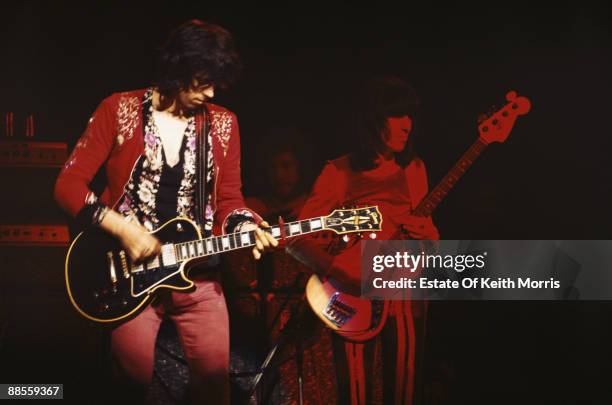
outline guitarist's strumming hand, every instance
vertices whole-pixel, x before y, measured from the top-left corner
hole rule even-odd
[[[408,234],[411,238],[419,240],[439,240],[439,234],[437,229],[433,223],[431,217],[422,217],[410,215],[403,221],[403,228]]]
[[[262,221],[259,226],[256,224],[250,222],[246,223],[240,227],[240,231],[243,232],[255,230],[256,244],[252,251],[253,257],[257,260],[259,260],[264,252],[271,249],[273,247],[278,247],[278,241],[270,233],[263,230],[260,228],[270,228],[269,224],[265,221]]]
[[[100,227],[105,230],[118,239],[126,250],[131,260],[135,262],[139,262],[156,255],[160,252],[161,246],[157,238],[147,232],[145,228],[139,224],[126,221],[124,217],[112,210],[109,210],[100,224]]]

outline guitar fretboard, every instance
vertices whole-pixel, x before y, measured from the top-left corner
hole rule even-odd
[[[423,217],[430,216],[433,211],[446,196],[456,183],[465,173],[486,147],[487,145],[479,138],[463,155],[448,173],[428,195],[422,199],[418,206],[413,211],[413,215]]]
[[[174,244],[175,252],[177,261],[184,261],[190,259],[198,258],[228,251],[255,246],[256,242],[255,231],[244,231],[218,236],[214,236],[198,240]],[[324,229],[324,216],[303,220],[283,224],[285,237],[288,238],[320,231]],[[267,230],[277,239],[281,238],[281,227],[278,225],[273,225]]]

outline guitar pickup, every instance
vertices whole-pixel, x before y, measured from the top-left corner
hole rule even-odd
[[[133,274],[140,273],[144,271],[144,267],[143,263],[141,263],[139,264],[134,266],[134,264],[131,268],[131,273]]]
[[[166,244],[161,246],[161,257],[162,265],[167,266],[172,266],[177,264],[176,252],[173,245],[171,244]],[[202,244],[198,244],[199,247]]]
[[[131,270],[130,269],[131,274],[141,273],[147,270],[154,270],[162,266],[163,264],[162,258],[158,255],[145,262],[142,262],[136,265],[132,265]]]
[[[147,270],[154,270],[160,267],[160,257],[161,256],[157,255],[151,259],[148,262],[147,260],[146,266]]]

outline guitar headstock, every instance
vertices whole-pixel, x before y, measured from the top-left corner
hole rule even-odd
[[[363,232],[373,232],[381,230],[382,220],[382,216],[377,206],[364,207],[344,209],[337,209],[327,216],[323,217],[323,225],[325,229],[331,230],[338,234],[343,234]]]
[[[525,97],[517,97],[516,91],[509,91],[506,95],[507,104],[503,107],[495,112],[485,119],[480,122],[478,127],[481,140],[486,144],[494,142],[504,142],[509,135],[518,116],[523,115],[528,113],[531,107],[530,101]]]

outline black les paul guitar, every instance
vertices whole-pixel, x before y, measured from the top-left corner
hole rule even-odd
[[[72,243],[67,254],[65,266],[65,280],[70,302],[80,314],[93,321],[112,324],[127,320],[136,315],[145,308],[158,289],[186,291],[194,290],[195,285],[188,277],[188,271],[212,255],[254,246],[256,241],[254,231],[203,238],[196,224],[187,218],[174,218],[152,233],[160,240],[162,245],[160,254],[142,263],[132,262],[125,251],[116,239],[99,229],[90,229],[79,234]],[[284,234],[286,238],[327,230],[340,234],[381,231],[382,217],[376,206],[334,210],[330,215],[283,224],[283,228],[273,225],[269,231],[278,239]]]

